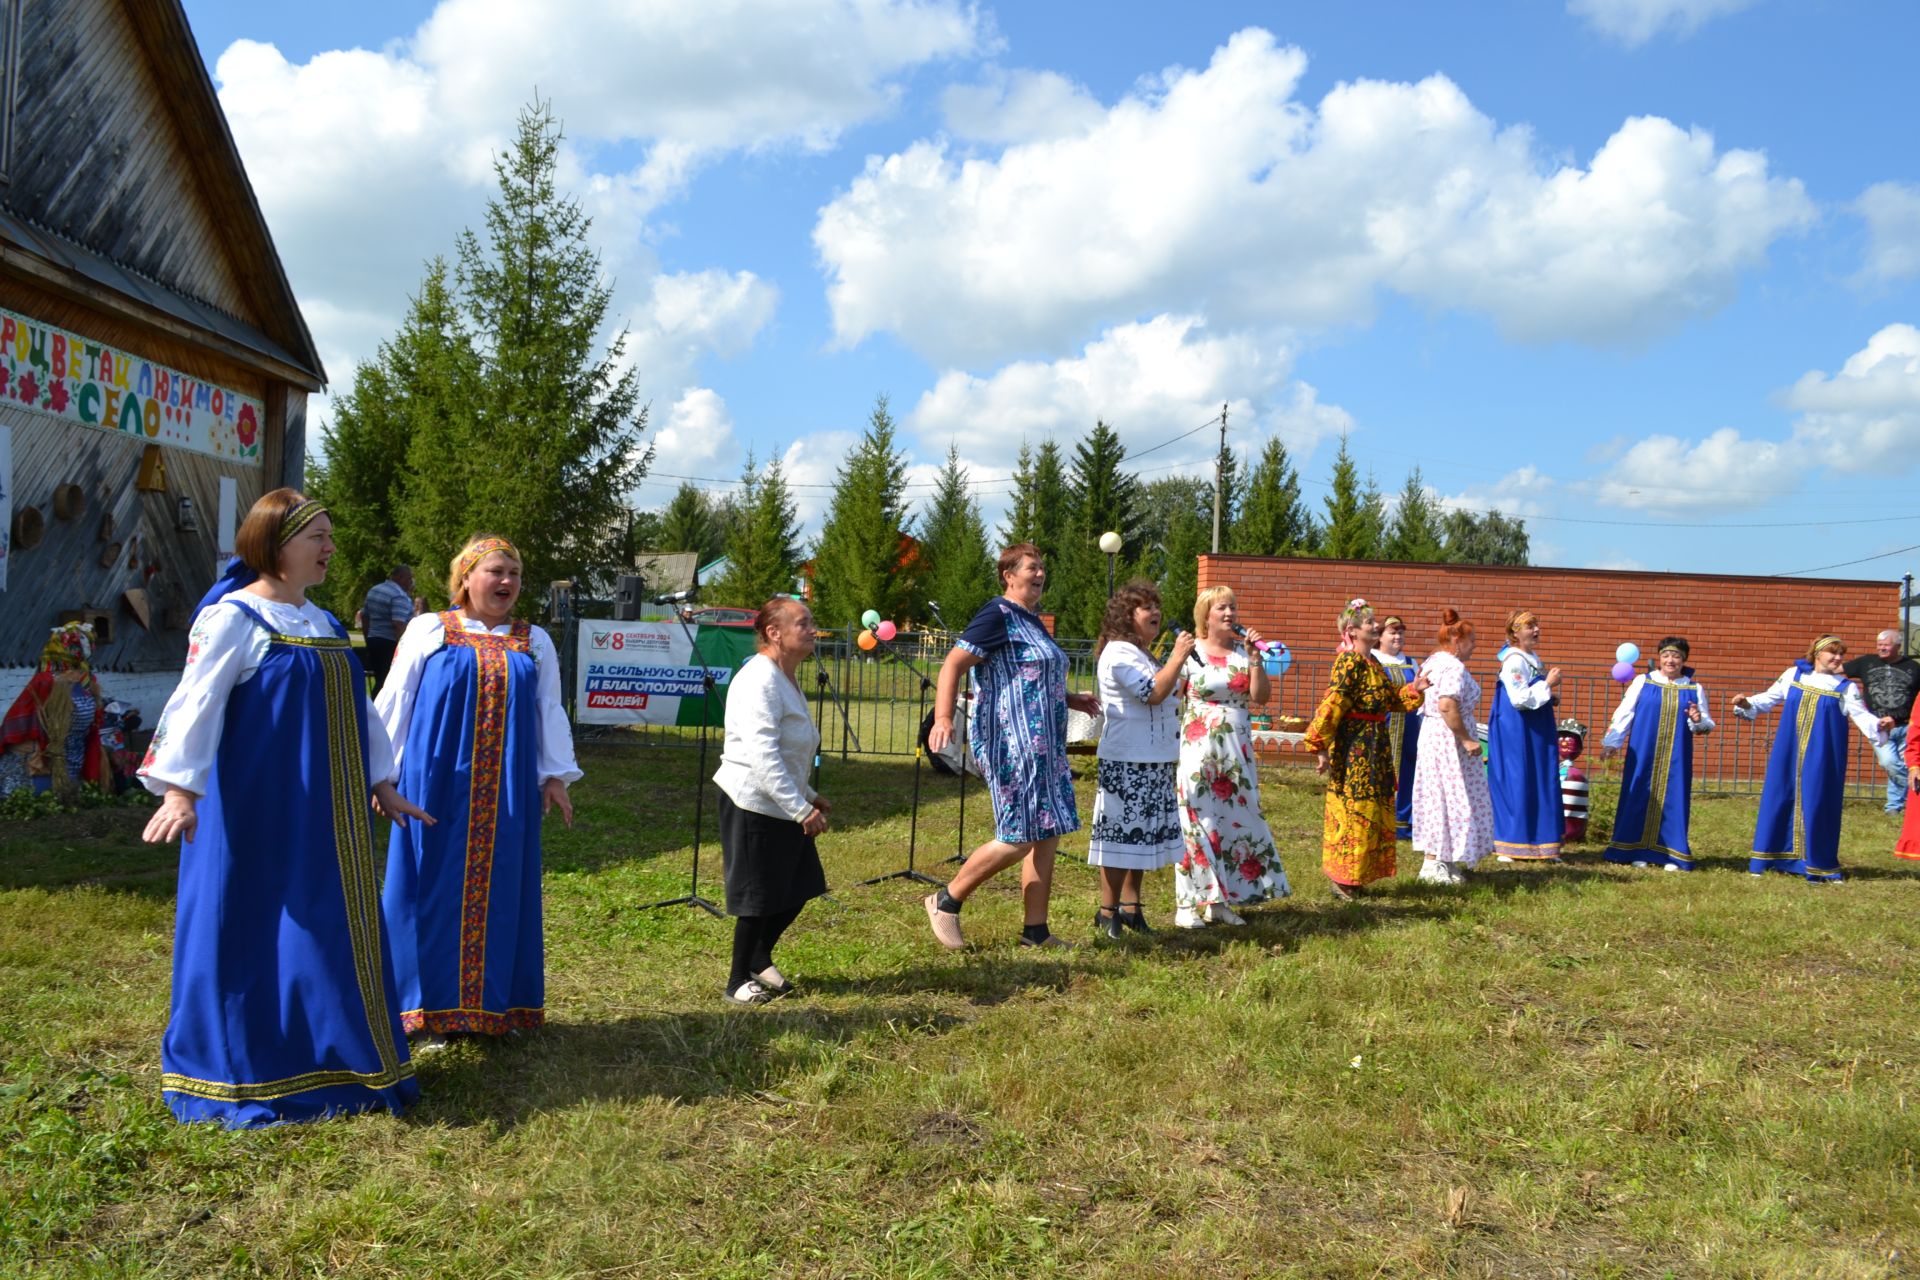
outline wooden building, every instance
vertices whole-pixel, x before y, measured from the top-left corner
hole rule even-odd
[[[142,704],[151,725],[183,662],[190,607],[214,578],[234,522],[262,492],[303,478],[307,395],[325,385],[324,373],[179,0],[0,0],[0,428],[0,526],[0,674],[32,667],[51,626],[76,615],[97,621],[96,663],[109,694]]]

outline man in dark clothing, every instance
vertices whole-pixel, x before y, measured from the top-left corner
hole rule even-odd
[[[388,578],[368,591],[363,608],[363,633],[365,640],[365,665],[373,682],[370,696],[377,695],[389,672],[400,636],[413,616],[413,575],[409,566],[397,565]]]
[[[1862,685],[1865,704],[1875,717],[1892,717],[1893,723],[1887,744],[1876,749],[1876,759],[1887,775],[1885,812],[1900,813],[1904,809],[1908,787],[1908,772],[1903,759],[1913,705],[1920,690],[1920,662],[1901,653],[1901,632],[1886,629],[1878,634],[1875,652],[1846,662],[1844,669],[1847,675]]]

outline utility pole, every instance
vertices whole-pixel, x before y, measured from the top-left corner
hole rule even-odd
[[[1219,451],[1216,456],[1213,514],[1212,540],[1211,549],[1213,554],[1219,554],[1221,550],[1223,494],[1223,468],[1228,416],[1228,405],[1223,403],[1220,419],[1220,436]]]
[[[1911,609],[1913,596],[1914,574],[1908,573],[1903,576],[1902,611],[1903,621],[1900,652],[1902,657],[1908,656],[1910,642],[1909,638],[1911,623]]]

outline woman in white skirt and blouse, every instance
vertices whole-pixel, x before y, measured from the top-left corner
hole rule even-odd
[[[820,738],[797,680],[797,668],[814,651],[814,620],[806,605],[789,597],[775,597],[762,606],[755,622],[758,651],[735,674],[728,689],[722,762],[713,779],[721,791],[718,808],[727,913],[735,917],[732,964],[726,990],[728,999],[742,1005],[764,1004],[793,989],[772,961],[772,949],[809,900],[825,894],[827,886],[814,838],[826,829],[830,803],[808,785],[807,778]]]
[[[1157,665],[1146,650],[1161,630],[1161,598],[1152,584],[1137,580],[1124,585],[1107,603],[1097,646],[1097,691],[1104,723],[1098,750],[1098,782],[1087,863],[1101,869],[1100,902],[1095,921],[1096,934],[1119,940],[1125,931],[1151,932],[1141,904],[1144,873],[1173,865],[1183,852],[1176,780],[1180,724],[1178,702],[1171,699],[1194,641],[1190,632],[1177,635],[1165,662]]]

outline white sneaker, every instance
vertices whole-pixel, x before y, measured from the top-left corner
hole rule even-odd
[[[1501,863],[1512,863],[1516,860],[1508,855],[1497,855],[1497,861]]]
[[[1201,929],[1207,927],[1209,921],[1200,909],[1184,906],[1177,909],[1174,922],[1176,927],[1184,929]]]
[[[1648,860],[1633,860],[1630,865],[1635,868],[1645,869],[1650,865]]]
[[[1678,872],[1682,869],[1677,864],[1669,863],[1664,866],[1664,871],[1669,872]]]
[[[1205,910],[1207,921],[1211,923],[1237,926],[1246,925],[1246,920],[1224,903],[1208,904]]]
[[[1451,885],[1454,881],[1446,864],[1436,859],[1424,860],[1416,879],[1422,882]]]

